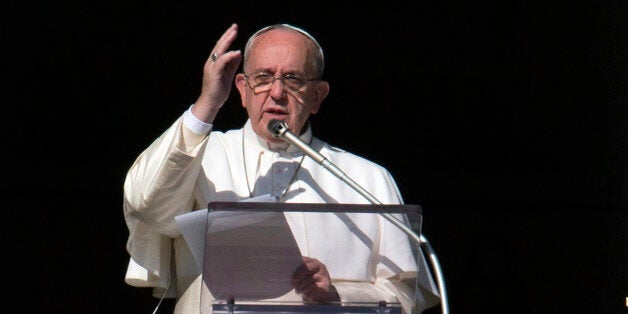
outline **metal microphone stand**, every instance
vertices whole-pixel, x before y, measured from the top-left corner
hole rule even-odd
[[[269,131],[276,137],[285,140],[299,148],[310,157],[352,188],[359,193],[373,204],[380,205],[384,205],[367,191],[349,177],[340,169],[315,150],[313,149],[290,131],[286,123],[280,120],[272,120],[268,126]],[[443,274],[437,257],[431,245],[425,236],[416,234],[412,229],[389,213],[377,213],[379,214],[402,230],[424,249],[428,255],[432,265],[433,270],[435,274],[440,295],[442,314],[449,314],[449,309],[445,284]]]

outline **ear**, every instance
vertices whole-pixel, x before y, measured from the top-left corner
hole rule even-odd
[[[317,82],[316,81],[315,98],[313,102],[313,105],[310,111],[311,114],[315,114],[318,112],[323,101],[329,93],[330,87],[329,83],[325,81],[322,80]]]
[[[245,96],[247,91],[246,86],[246,81],[243,73],[237,73],[235,77],[235,84],[240,94],[241,100],[241,104],[245,109],[246,107]]]

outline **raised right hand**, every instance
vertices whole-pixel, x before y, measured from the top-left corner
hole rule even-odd
[[[237,36],[238,26],[234,23],[224,32],[211,51],[203,69],[202,90],[192,109],[194,116],[207,123],[212,123],[216,115],[228,98],[233,82],[235,74],[242,59],[242,55],[241,50],[227,51]],[[217,57],[214,62],[212,59],[214,53]]]

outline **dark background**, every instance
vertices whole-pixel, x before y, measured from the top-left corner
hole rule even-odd
[[[445,276],[451,313],[625,313],[628,294],[626,253],[628,108],[628,5],[623,1],[566,2],[516,0],[471,2],[379,2],[372,5],[314,1],[300,2],[256,1],[252,2],[111,4],[104,2],[65,3],[48,1],[1,5],[3,143],[1,205],[4,215],[4,304],[14,313],[151,313],[158,300],[151,297],[149,290],[127,286],[123,281],[129,256],[124,248],[128,234],[122,212],[123,177],[136,156],[194,101],[200,90],[202,66],[219,35],[234,21],[240,25],[240,35],[233,47],[241,50],[248,35],[264,25],[285,21],[302,27],[317,37],[326,52],[326,79],[331,83],[331,92],[312,124],[317,135],[331,143],[382,164],[394,175],[406,202],[423,206],[423,232],[435,249]],[[241,126],[246,118],[235,91],[216,121],[218,130]],[[159,312],[166,313],[172,305],[168,301]]]

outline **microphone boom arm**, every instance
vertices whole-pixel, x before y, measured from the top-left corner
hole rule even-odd
[[[300,138],[290,131],[286,123],[282,120],[272,119],[268,125],[268,129],[274,137],[284,140],[296,146],[311,158],[359,193],[373,204],[380,205],[384,205],[380,201],[345,174],[344,172],[325,157],[300,139]],[[412,229],[389,213],[377,213],[399,228],[425,249],[433,266],[440,294],[442,314],[449,314],[446,290],[443,276],[438,259],[427,238],[422,235],[417,235]]]

